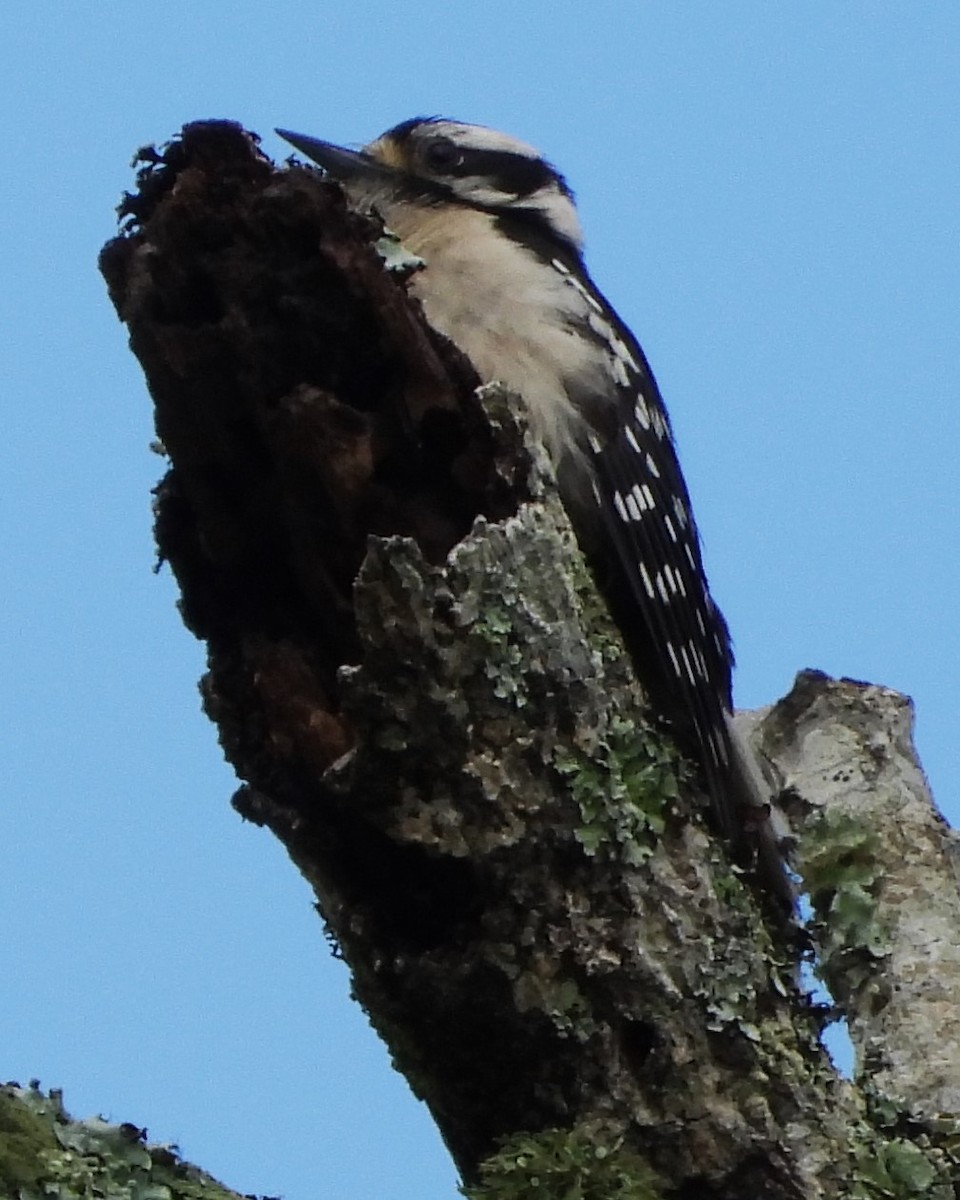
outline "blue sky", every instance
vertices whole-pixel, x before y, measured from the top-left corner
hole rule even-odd
[[[348,995],[347,970],[329,956],[308,890],[267,833],[242,824],[227,804],[234,782],[197,700],[204,653],[179,624],[170,575],[154,575],[148,492],[159,476],[146,390],[94,267],[136,149],[202,117],[234,117],[264,135],[267,153],[284,156],[274,124],[345,142],[364,142],[404,116],[438,113],[497,126],[542,147],[577,189],[594,276],[644,343],[670,407],[704,539],[712,584],[737,639],[737,702],[750,707],[776,700],[804,666],[887,684],[916,699],[920,750],[942,809],[957,818],[960,575],[956,494],[960,445],[960,154],[960,8],[953,1],[918,4],[691,0],[687,3],[377,3],[36,1],[8,5],[0,61],[6,159],[0,201],[4,285],[0,299],[2,719],[0,1076],[63,1086],[71,1110],[139,1122],[241,1191],[358,1200],[451,1200],[456,1177],[425,1110],[413,1099]]]

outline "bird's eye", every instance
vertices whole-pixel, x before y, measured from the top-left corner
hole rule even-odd
[[[440,136],[432,139],[424,145],[423,156],[426,165],[432,170],[440,172],[452,170],[462,162],[463,158],[462,152],[449,137]]]

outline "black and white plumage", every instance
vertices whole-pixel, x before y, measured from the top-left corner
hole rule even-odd
[[[579,539],[596,572],[655,709],[672,723],[681,739],[699,760],[720,828],[735,843],[742,844],[744,822],[758,822],[767,797],[759,772],[732,728],[731,673],[734,661],[727,626],[709,592],[697,529],[663,400],[640,345],[592,282],[582,259],[582,238],[573,196],[562,175],[527,144],[490,129],[437,118],[418,118],[401,123],[358,152],[281,130],[284,138],[342,182],[355,204],[376,208],[407,249],[426,263],[409,281],[431,324],[465,351],[484,380],[498,380],[524,397],[533,433],[542,440],[556,468],[561,495]]]

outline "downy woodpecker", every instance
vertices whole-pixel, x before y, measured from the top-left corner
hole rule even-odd
[[[355,206],[376,210],[406,248],[426,264],[409,279],[409,290],[421,301],[428,321],[469,356],[482,379],[500,382],[523,397],[532,433],[543,442],[553,463],[565,508],[623,635],[655,711],[669,720],[679,739],[699,762],[720,830],[741,853],[759,850],[761,874],[781,873],[764,815],[769,795],[757,765],[732,725],[731,673],[734,661],[727,625],[709,593],[697,529],[663,399],[639,344],[594,284],[583,262],[581,231],[572,193],[563,176],[530,145],[488,128],[437,118],[415,118],[398,124],[358,152],[283,130],[276,132],[342,184]]]

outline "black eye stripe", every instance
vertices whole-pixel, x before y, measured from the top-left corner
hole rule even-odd
[[[494,190],[518,196],[526,196],[557,179],[556,173],[542,160],[506,151],[467,149],[461,148],[459,157],[443,168],[443,174],[458,178],[474,176],[488,180]]]
[[[530,194],[551,182],[555,176],[550,167],[542,160],[512,153],[491,151],[475,151],[474,156],[475,173],[486,176],[494,180],[498,189],[522,196]]]

